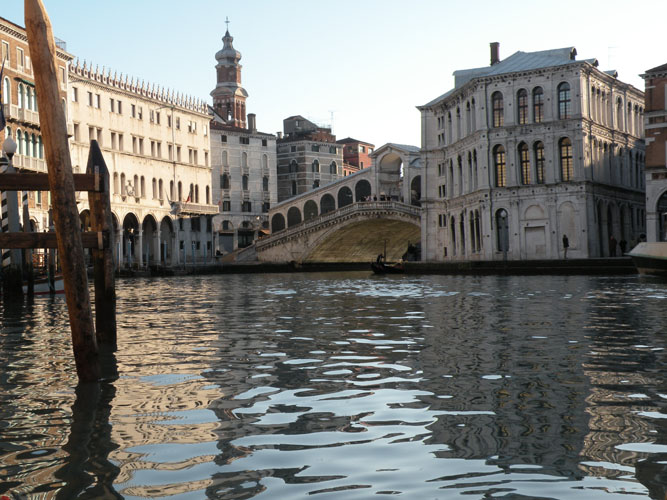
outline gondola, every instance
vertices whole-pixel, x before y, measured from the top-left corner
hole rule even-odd
[[[372,271],[376,274],[397,274],[404,273],[404,265],[400,262],[392,264],[388,264],[383,262],[372,262],[371,267]]]

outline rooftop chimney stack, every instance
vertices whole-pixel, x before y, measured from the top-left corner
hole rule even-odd
[[[248,121],[248,128],[249,128],[251,132],[255,133],[257,131],[256,124],[256,116],[254,113],[250,113],[247,115]]]
[[[492,66],[500,62],[499,51],[499,42],[491,42],[490,45],[491,62],[491,66]]]

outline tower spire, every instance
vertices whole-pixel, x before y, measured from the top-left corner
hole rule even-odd
[[[227,26],[226,29],[227,34],[229,31],[229,21],[228,16],[226,16],[226,20],[225,22]]]

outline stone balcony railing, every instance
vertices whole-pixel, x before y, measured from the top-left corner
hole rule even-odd
[[[35,172],[47,172],[47,167],[46,163],[44,159],[34,158],[19,154],[16,154],[13,158],[13,164],[14,168],[19,169],[29,170]]]
[[[16,105],[11,104],[3,104],[3,110],[6,119],[10,120],[15,120],[20,122],[29,124],[34,125],[39,125],[39,112],[20,107]]]

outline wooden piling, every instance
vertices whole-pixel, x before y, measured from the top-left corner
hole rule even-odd
[[[44,143],[58,248],[63,274],[77,374],[81,382],[98,380],[101,374],[98,349],[92,315],[81,235],[69,149],[65,114],[60,98],[57,66],[55,62],[56,50],[50,22],[41,0],[25,0],[24,5],[26,28],[34,72],[36,92],[40,113],[40,126]]]
[[[32,249],[24,249],[24,279],[27,285],[27,293],[28,297],[32,297],[34,294],[34,283],[33,260],[33,254]],[[32,231],[30,220],[28,201],[28,193],[24,190],[22,194],[22,198],[23,212],[22,216],[23,222],[23,233],[31,233]]]
[[[91,231],[110,235],[108,244],[92,249],[92,255],[94,267],[96,327],[98,344],[104,344],[114,350],[116,349],[116,301],[113,262],[113,227],[110,203],[110,176],[97,140],[92,140],[90,147],[86,172],[95,176],[98,185],[96,190],[88,191]]]

